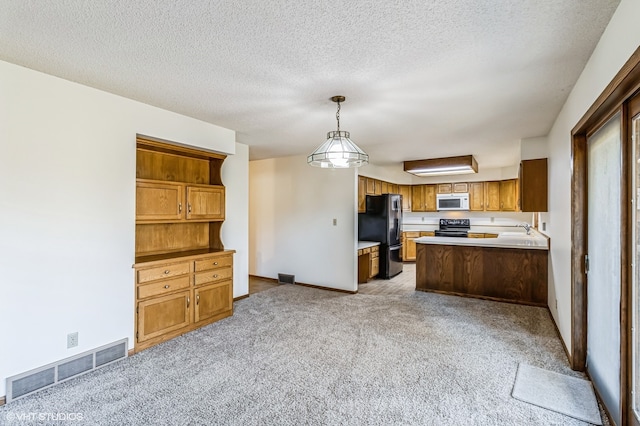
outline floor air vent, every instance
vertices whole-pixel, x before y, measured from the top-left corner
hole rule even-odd
[[[110,363],[127,357],[128,338],[118,341],[36,369],[7,378],[7,389],[6,402],[8,403],[16,399],[46,388],[66,380],[99,368]]]
[[[278,283],[281,284],[295,284],[295,276],[293,275],[278,273]]]

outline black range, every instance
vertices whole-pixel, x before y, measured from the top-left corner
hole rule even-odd
[[[470,219],[439,219],[439,229],[435,230],[435,236],[458,237],[468,237],[468,232],[470,229]]]

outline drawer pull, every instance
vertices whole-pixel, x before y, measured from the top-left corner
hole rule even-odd
[[[187,297],[187,308],[189,308],[190,304],[190,299],[191,298]]]
[[[179,209],[179,213],[183,212],[182,211],[182,203],[179,203],[179,207],[178,205]]]
[[[169,289],[170,287],[170,285],[165,285],[164,287],[165,289]]]
[[[213,278],[217,278],[218,276],[218,274],[214,274],[213,277]]]
[[[170,272],[170,270],[166,270],[165,269],[164,274],[169,274]]]
[[[219,264],[217,263],[219,262],[214,262],[213,264],[214,266]]]
[[[199,301],[200,297],[199,295],[196,295],[196,305],[199,305]]]
[[[191,213],[192,210],[191,205],[192,204],[188,203],[188,213]]]

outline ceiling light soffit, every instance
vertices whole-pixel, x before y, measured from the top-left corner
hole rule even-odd
[[[466,174],[478,173],[478,165],[473,155],[467,155],[465,156],[447,157],[441,158],[406,161],[404,163],[404,171],[419,176],[432,176],[443,175]]]

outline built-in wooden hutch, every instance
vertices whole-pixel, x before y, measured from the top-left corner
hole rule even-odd
[[[135,298],[135,348],[136,352],[233,314],[233,250],[225,250],[219,233],[225,218],[225,190],[221,177],[221,168],[226,156],[193,148],[139,138],[137,142],[136,175]]]

